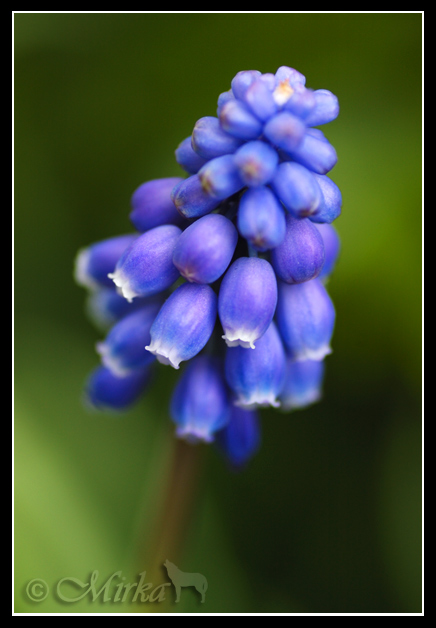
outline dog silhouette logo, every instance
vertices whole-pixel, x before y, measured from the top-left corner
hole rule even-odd
[[[175,588],[176,594],[176,603],[180,602],[181,587],[194,587],[201,594],[201,602],[205,603],[205,596],[208,586],[205,576],[199,573],[187,573],[182,571],[175,565],[167,560],[163,563],[170,579]]]

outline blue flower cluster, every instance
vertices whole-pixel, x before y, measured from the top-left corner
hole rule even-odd
[[[321,395],[325,356],[329,354],[335,319],[335,309],[325,287],[339,253],[339,237],[331,224],[341,213],[341,193],[327,174],[337,162],[336,152],[318,127],[335,119],[339,111],[338,100],[330,91],[306,89],[304,75],[284,65],[274,75],[251,71],[239,72],[231,82],[231,89],[218,97],[217,116],[198,119],[191,135],[176,149],[176,159],[189,177],[156,179],[143,184],[133,193],[130,219],[137,232],[96,243],[78,253],[75,271],[77,282],[89,289],[88,311],[97,324],[109,330],[105,339],[96,345],[102,364],[87,381],[87,399],[95,408],[121,410],[133,403],[146,388],[155,360],[179,370],[180,363],[188,361],[171,397],[170,414],[176,426],[176,435],[190,442],[215,442],[233,466],[243,466],[258,448],[260,437],[258,408],[266,405],[289,410],[315,403]]]

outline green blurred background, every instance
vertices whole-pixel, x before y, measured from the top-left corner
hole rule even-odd
[[[182,175],[172,153],[200,116],[215,115],[217,94],[228,89],[235,72],[251,68],[270,73],[287,64],[306,74],[308,87],[329,89],[338,96],[342,113],[324,129],[340,158],[331,175],[343,192],[343,214],[336,223],[342,239],[342,255],[329,289],[338,311],[333,354],[328,358],[324,400],[312,408],[291,414],[263,411],[263,449],[242,474],[231,473],[213,449],[207,452],[198,502],[180,569],[204,573],[210,583],[204,606],[193,588],[183,590],[181,604],[170,606],[170,612],[361,612],[421,612],[421,14],[19,14],[15,17],[15,612],[132,612],[130,604],[96,603],[63,604],[52,591],[42,603],[30,602],[25,592],[28,581],[42,577],[52,589],[63,576],[86,580],[94,569],[104,578],[118,570],[133,571],[138,538],[146,545],[172,436],[166,405],[177,373],[162,366],[146,398],[122,418],[86,413],[81,404],[82,381],[98,361],[93,345],[102,337],[84,317],[84,291],[75,285],[71,274],[76,251],[89,243],[132,230],[128,220],[130,196],[137,186],[151,178]]]

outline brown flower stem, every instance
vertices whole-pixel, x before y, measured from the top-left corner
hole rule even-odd
[[[167,559],[177,565],[182,556],[191,521],[199,485],[199,480],[201,475],[202,461],[207,446],[200,444],[193,445],[172,437],[173,440],[167,474],[157,511],[154,525],[147,539],[141,539],[142,548],[139,553],[139,565],[141,571],[147,570],[147,582],[151,582],[156,585],[170,581],[163,565]],[[157,604],[142,609],[146,612],[161,611],[165,605]]]

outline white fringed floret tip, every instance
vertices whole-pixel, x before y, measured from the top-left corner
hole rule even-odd
[[[88,248],[84,248],[78,251],[75,261],[74,270],[74,276],[76,283],[82,286],[91,290],[95,290],[98,286],[97,282],[89,275],[88,270],[90,256],[90,252]]]
[[[175,348],[171,346],[169,348],[160,343],[152,341],[151,344],[144,348],[151,353],[156,356],[157,360],[161,363],[165,365],[169,365],[178,370],[180,367],[180,362],[182,361],[175,350]]]
[[[228,347],[233,347],[240,346],[244,348],[248,348],[255,349],[254,341],[259,338],[255,333],[251,332],[246,332],[242,330],[233,333],[228,331],[222,337],[225,341]]]
[[[280,408],[280,401],[277,400],[275,395],[263,395],[260,393],[255,393],[248,398],[249,399],[241,398],[234,401],[234,405],[238,406],[246,410],[251,410],[260,407],[264,407],[271,406],[275,408]]]
[[[319,361],[323,360],[326,356],[331,354],[332,352],[330,345],[324,345],[318,349],[314,350],[307,348],[301,353],[295,356],[295,361],[307,361],[305,360]]]
[[[191,444],[197,444],[201,442],[210,443],[214,441],[214,436],[205,429],[204,431],[200,431],[197,427],[188,425],[181,427],[179,426],[176,430],[176,437],[184,440]]]
[[[321,392],[317,389],[308,391],[306,394],[299,396],[295,396],[288,398],[283,398],[281,401],[281,409],[285,411],[301,409],[313,404],[321,400],[322,396]]]
[[[109,273],[108,276],[115,284],[121,291],[122,296],[130,303],[131,303],[134,297],[139,296],[131,287],[129,279],[125,277],[121,270],[115,270],[115,273]]]
[[[118,359],[112,355],[110,350],[105,342],[100,342],[96,343],[96,352],[101,356],[101,361],[115,376],[120,377],[124,377],[128,376],[131,370],[121,366]]]

